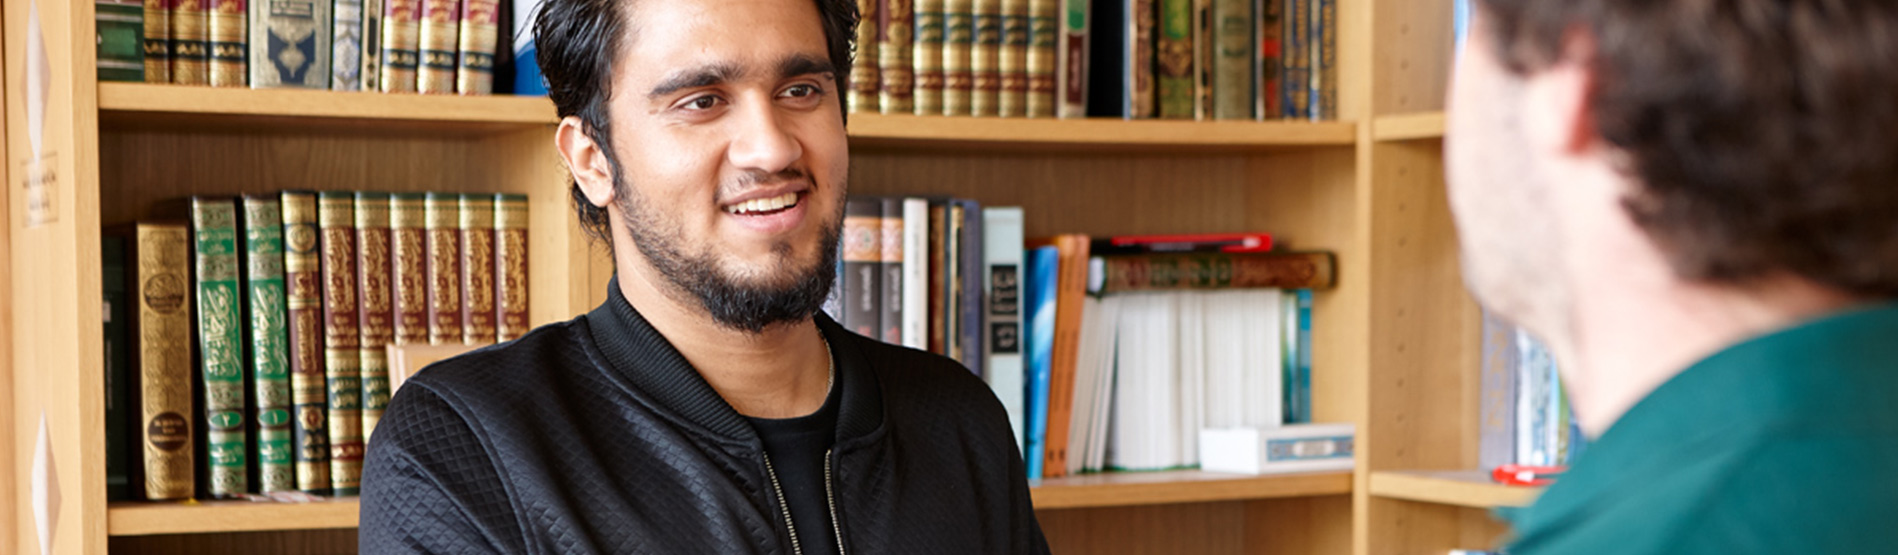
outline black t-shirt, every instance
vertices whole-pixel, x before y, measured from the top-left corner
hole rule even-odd
[[[747,418],[762,441],[791,513],[798,542],[804,555],[836,554],[840,552],[832,523],[825,471],[826,456],[834,441],[838,419],[838,408],[841,388],[833,385],[821,409],[809,415],[785,419]]]

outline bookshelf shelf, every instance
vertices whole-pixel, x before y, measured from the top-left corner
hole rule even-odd
[[[467,96],[392,94],[295,89],[220,88],[154,84],[102,82],[98,87],[99,108],[104,125],[174,128],[187,127],[282,129],[301,123],[306,125],[397,129],[408,128],[472,131],[518,129],[524,127],[551,125],[556,121],[551,103],[546,98],[505,95]]]
[[[1482,471],[1394,471],[1372,472],[1369,482],[1369,494],[1376,497],[1485,509],[1526,506],[1540,493],[1542,489],[1503,485],[1492,482]]]
[[[1446,117],[1443,111],[1385,116],[1374,118],[1372,134],[1376,141],[1398,141],[1440,139],[1444,137]]]
[[[1352,122],[1237,121],[1222,122],[1098,119],[1015,119],[853,114],[849,123],[853,146],[965,150],[1079,151],[1093,153],[1116,150],[1144,152],[1243,152],[1331,146],[1353,146],[1357,125]]]
[[[107,511],[107,534],[112,536],[300,530],[343,529],[356,528],[358,520],[358,504],[355,497],[302,503],[284,503],[237,501],[204,501],[165,503],[143,502],[120,502],[110,504]]]
[[[1187,470],[1159,472],[1113,472],[1043,480],[1030,484],[1036,509],[1060,509],[1264,499],[1350,494],[1352,490],[1352,473],[1346,472],[1305,473],[1261,476],[1216,473]]]

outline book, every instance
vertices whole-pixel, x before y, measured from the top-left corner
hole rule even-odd
[[[1062,118],[1078,118],[1087,116],[1088,53],[1089,15],[1090,3],[1086,0],[1062,0],[1061,32],[1057,47],[1057,115]]]
[[[1132,87],[1129,62],[1129,10],[1135,2],[1131,0],[1121,0],[1117,2],[1095,2],[1089,7],[1084,99],[1083,112],[1088,117],[1125,119],[1130,117]]]
[[[1274,244],[1271,235],[1266,233],[1212,233],[1207,234],[1151,235],[1126,235],[1092,239],[1090,253],[1097,256],[1106,255],[1178,252],[1204,252],[1257,253],[1270,252]]]
[[[513,72],[512,79],[512,94],[546,96],[548,92],[539,67],[533,33],[539,14],[538,6],[545,0],[508,0],[513,8],[512,13],[513,29],[512,60]]]
[[[987,332],[984,343],[984,377],[1008,414],[1018,449],[1022,445],[1024,428],[1024,403],[1025,379],[1022,356],[1022,344],[1023,210],[1019,207],[990,207],[983,210],[985,236],[982,250],[986,270],[983,275],[983,283],[986,291],[984,307]]]
[[[1055,118],[1057,102],[1057,46],[1063,29],[1060,20],[1063,0],[1028,0],[1029,18],[1029,38],[1026,67],[1027,75],[1027,116],[1033,118]]]
[[[257,468],[257,491],[265,493],[296,491],[295,454],[290,418],[292,406],[287,329],[288,312],[285,278],[285,247],[280,199],[275,195],[247,195],[241,199],[240,223],[242,246],[238,251],[243,271],[243,303],[250,357],[245,372],[250,378],[252,399],[250,417],[256,438],[252,452]]]
[[[984,244],[982,210],[979,202],[971,199],[952,199],[950,212],[957,233],[955,255],[945,263],[956,266],[953,293],[957,314],[954,328],[956,337],[954,344],[956,351],[954,357],[978,377],[984,376],[983,343],[984,288],[982,280],[983,268],[982,248]]]
[[[877,113],[881,111],[880,102],[881,78],[878,67],[881,61],[881,54],[878,48],[881,34],[885,27],[883,9],[884,0],[856,0],[860,19],[856,29],[854,45],[855,52],[847,83],[848,93],[846,105],[849,113]]]
[[[240,320],[235,205],[229,198],[192,197],[190,204],[196,333],[198,340],[198,365],[204,391],[203,404],[207,452],[204,457],[209,466],[207,492],[212,498],[233,498],[249,491],[245,408],[243,326]]]
[[[420,0],[423,14],[420,25],[420,64],[417,75],[417,92],[425,94],[454,94],[458,61],[461,0]]]
[[[1257,29],[1258,40],[1254,69],[1256,78],[1254,111],[1257,118],[1263,120],[1280,118],[1282,111],[1280,106],[1283,98],[1281,86],[1281,63],[1282,49],[1281,38],[1283,25],[1281,14],[1285,0],[1256,0],[1254,9],[1258,16]]]
[[[170,0],[143,0],[143,17],[142,24],[143,81],[147,83],[171,83],[169,42],[170,32]]]
[[[944,64],[946,0],[915,0],[912,6],[914,14],[914,39],[912,47],[912,94],[913,112],[918,115],[944,115],[944,89],[945,83]]]
[[[942,266],[939,272],[942,282],[940,290],[941,302],[944,312],[940,315],[943,328],[942,354],[959,363],[964,363],[961,329],[963,299],[960,294],[963,268],[960,263],[963,244],[964,209],[953,199],[944,199],[942,233],[943,247]]]
[[[1310,289],[1285,290],[1284,308],[1286,313],[1284,359],[1283,365],[1285,401],[1283,421],[1287,424],[1312,423],[1311,380],[1312,358],[1311,342],[1313,293]]]
[[[1213,95],[1212,115],[1215,120],[1254,120],[1255,94],[1255,34],[1259,22],[1254,10],[1254,0],[1213,0],[1213,38],[1210,44],[1214,49],[1212,73]]]
[[[354,202],[358,268],[360,361],[359,376],[361,387],[362,434],[365,442],[370,439],[388,403],[390,394],[387,352],[383,347],[393,343],[394,329],[391,196],[387,193],[356,192]]]
[[[950,314],[953,307],[953,295],[947,294],[952,266],[946,263],[950,242],[947,223],[949,199],[944,198],[928,200],[928,266],[927,293],[929,306],[927,319],[928,333],[926,344],[929,352],[948,356],[950,342],[947,336],[951,319]]]
[[[331,75],[332,36],[330,31],[332,2],[316,0],[260,0],[249,3],[249,55],[250,85],[254,88],[287,87],[328,88]]]
[[[880,200],[865,198],[851,198],[846,201],[845,216],[842,232],[842,258],[844,269],[844,278],[840,284],[844,291],[843,318],[840,322],[846,328],[866,337],[880,339],[881,311],[879,304],[881,297],[881,268],[882,210]]]
[[[1334,280],[1333,257],[1329,252],[1295,252],[1291,253],[1206,253],[1119,255],[1102,257],[1100,287],[1095,292],[1103,294],[1131,290],[1243,288],[1330,288]]]
[[[1282,91],[1281,116],[1292,119],[1309,119],[1311,107],[1312,75],[1312,0],[1285,0],[1281,14],[1281,77],[1280,86]]]
[[[384,16],[386,12],[385,0],[363,0],[360,61],[360,68],[359,72],[360,90],[374,92],[382,90],[381,82],[383,58]]]
[[[1194,119],[1196,108],[1194,81],[1196,73],[1193,0],[1158,0],[1158,33],[1156,49],[1156,90],[1158,106],[1158,117],[1164,119]]]
[[[915,112],[914,93],[913,46],[915,38],[912,31],[916,18],[910,0],[885,0],[878,11],[875,48],[877,64],[878,90],[879,99],[877,105],[878,111],[885,114],[911,114]]]
[[[1128,5],[1128,32],[1126,45],[1124,78],[1129,86],[1127,116],[1134,119],[1149,119],[1157,116],[1157,84],[1155,70],[1156,39],[1155,35],[1159,20],[1156,4],[1157,0],[1129,0]]]
[[[927,349],[929,340],[929,256],[929,203],[925,198],[901,198],[901,213],[902,233],[901,237],[902,269],[900,289],[902,293],[901,328],[902,345],[917,349]]]
[[[1056,287],[1056,306],[1053,341],[1049,373],[1045,467],[1042,477],[1060,477],[1066,475],[1078,353],[1088,268],[1088,238],[1083,235],[1058,235],[1052,240],[1060,258]]]
[[[1309,120],[1331,120],[1337,117],[1336,20],[1336,0],[1309,0],[1311,4],[1311,18],[1309,44],[1311,51],[1309,67],[1310,89],[1309,98],[1310,106]]]
[[[133,469],[143,483],[142,493],[147,500],[189,499],[196,488],[193,451],[194,405],[192,393],[193,335],[189,304],[190,286],[188,273],[189,235],[185,225],[141,223],[133,228],[129,259],[135,266],[128,290],[136,308],[130,332],[134,339],[132,368],[138,373],[139,384],[136,391],[139,419],[133,429],[141,447],[143,464]]]
[[[487,95],[493,93],[496,48],[498,43],[499,23],[499,0],[463,0],[458,39],[455,92],[464,95]]]
[[[208,12],[208,58],[209,84],[218,87],[245,87],[248,83],[248,12],[245,0],[212,0]]]
[[[318,196],[319,249],[321,257],[323,332],[324,341],[323,362],[327,387],[331,458],[331,490],[336,495],[355,495],[359,491],[364,446],[363,438],[360,330],[361,307],[358,291],[358,260],[355,229],[354,195],[347,192],[320,192]]]
[[[528,284],[528,196],[519,194],[495,194],[495,281],[497,289],[495,298],[497,341],[509,341],[520,337],[530,331]]]
[[[1048,431],[1050,375],[1054,342],[1057,301],[1056,289],[1060,260],[1058,249],[1049,245],[1027,250],[1028,269],[1026,275],[1024,301],[1026,335],[1024,344],[1027,349],[1025,359],[1026,393],[1024,402],[1025,436],[1023,455],[1027,474],[1031,480],[1044,477],[1045,447]]]
[[[361,80],[363,49],[364,0],[334,0],[331,30],[331,72],[329,89],[339,91],[354,91],[363,90]]]
[[[102,81],[141,82],[145,81],[144,6],[137,0],[96,0],[95,5],[95,35],[97,46],[97,78]]]
[[[309,493],[329,493],[331,486],[331,466],[329,397],[324,358],[322,299],[323,293],[319,239],[317,194],[312,192],[286,191],[281,194],[284,246],[289,364],[293,414],[291,425],[295,454],[297,489]]]
[[[970,67],[972,78],[971,113],[979,117],[1001,117],[1001,89],[1002,8],[1000,0],[974,0],[973,15],[973,36]]]
[[[133,443],[131,432],[134,416],[131,403],[131,365],[129,324],[130,310],[126,276],[127,250],[125,237],[108,235],[101,237],[104,374],[104,386],[106,453],[106,488],[108,501],[136,500],[138,494],[131,481],[130,447]]]
[[[461,276],[462,252],[459,207],[459,195],[448,193],[426,193],[424,201],[425,260],[424,265],[428,320],[428,342],[432,344],[461,343],[463,338]]]
[[[494,256],[495,224],[494,197],[490,194],[461,194],[459,200],[459,226],[463,259],[460,266],[461,296],[462,343],[471,344],[487,344],[496,342],[496,316],[494,300],[496,289],[494,282],[495,260]]]
[[[1194,20],[1194,91],[1195,107],[1194,120],[1205,121],[1213,118],[1213,81],[1215,57],[1217,48],[1212,5],[1215,0],[1193,0]]]
[[[1227,472],[1253,474],[1351,470],[1354,466],[1354,425],[1349,423],[1332,424],[1303,424],[1278,427],[1251,427],[1202,430],[1201,434],[1206,451],[1204,470],[1211,472]]]
[[[169,53],[172,83],[187,85],[206,85],[210,84],[209,65],[210,13],[212,0],[170,0],[170,17]]]
[[[381,92],[410,93],[416,92],[420,42],[421,0],[386,0],[382,20],[381,51],[381,72],[378,80]]]
[[[906,303],[904,290],[905,274],[904,206],[901,198],[878,198],[881,216],[879,220],[879,291],[879,339],[893,345],[903,345],[905,340],[903,335]]]
[[[1517,385],[1519,361],[1514,327],[1486,310],[1483,314],[1481,349],[1481,371],[1479,390],[1479,443],[1478,468],[1488,473],[1500,465],[1516,463],[1517,451],[1515,428],[1517,417]]]
[[[390,254],[392,273],[392,296],[394,307],[394,345],[429,344],[430,323],[427,264],[425,195],[421,193],[396,193],[391,196],[391,239]]]
[[[1016,118],[1027,116],[1028,72],[1028,54],[1030,42],[1029,0],[1001,0],[1001,42],[998,65],[1000,76],[1000,95],[999,104],[1001,117]]]
[[[944,42],[942,63],[944,78],[944,116],[973,116],[973,51],[975,36],[974,7],[976,0],[944,0]]]

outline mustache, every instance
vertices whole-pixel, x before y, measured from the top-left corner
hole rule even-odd
[[[787,168],[776,172],[749,171],[730,180],[720,187],[720,197],[727,197],[734,196],[756,186],[776,184],[791,181],[805,181],[815,187],[816,183],[809,172],[802,168]]]

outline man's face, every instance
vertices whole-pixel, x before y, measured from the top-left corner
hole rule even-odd
[[[772,324],[800,321],[815,312],[830,288],[845,195],[848,160],[836,68],[831,67],[818,14],[811,0],[666,0],[633,3],[628,23],[632,31],[614,75],[609,110],[617,166],[615,206],[640,255],[669,283],[660,286],[700,304],[723,326],[754,332]]]

